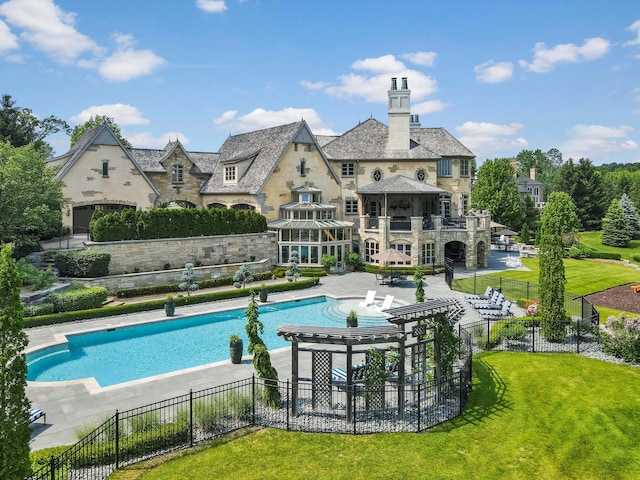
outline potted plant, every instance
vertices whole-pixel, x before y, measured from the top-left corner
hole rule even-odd
[[[349,327],[357,327],[358,325],[358,321],[357,314],[355,310],[351,310],[348,315],[346,321],[346,326]]]
[[[353,270],[360,265],[360,255],[355,252],[351,252],[347,254],[345,258],[345,262],[349,270],[353,271]]]
[[[329,272],[331,268],[336,266],[337,264],[337,260],[335,256],[331,255],[323,254],[320,261],[322,265],[323,265],[327,272]]]
[[[230,353],[230,359],[233,364],[237,364],[241,363],[242,356],[243,350],[243,342],[241,337],[236,334],[232,334],[229,339]]]
[[[268,290],[265,284],[262,284],[259,290],[259,297],[261,302],[264,303],[267,301],[268,295]]]
[[[168,316],[174,316],[175,310],[175,301],[173,295],[168,295],[166,298],[164,305],[165,313]]]

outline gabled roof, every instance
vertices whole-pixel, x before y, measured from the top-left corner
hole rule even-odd
[[[402,194],[407,193],[425,193],[442,194],[451,195],[448,191],[437,187],[432,184],[425,182],[420,182],[411,178],[401,175],[395,175],[395,176],[365,185],[357,189],[355,193],[362,194],[376,194],[383,193],[394,194],[398,193]]]
[[[167,170],[163,163],[172,156],[176,149],[180,148],[193,165],[190,171],[192,173],[211,173],[215,167],[218,155],[217,153],[205,152],[188,152],[184,147],[179,140],[167,144],[164,149],[144,149],[132,148],[129,150],[132,156],[138,163],[145,172],[166,172]]]
[[[445,157],[458,157],[473,158],[476,156],[443,128],[413,128],[409,130],[410,140],[410,147],[406,150],[387,150],[389,128],[374,118],[370,118],[342,135],[326,143],[323,148],[329,159],[337,160],[383,160],[387,159],[428,160],[435,160]]]
[[[232,136],[228,137],[220,149],[218,161],[212,175],[200,191],[204,194],[213,194],[240,193],[255,194],[259,193],[285,153],[287,149],[297,136],[303,135],[315,142],[309,128],[304,120],[298,122]],[[252,162],[237,183],[224,183],[223,174],[224,165],[253,158]],[[320,148],[317,149],[324,160],[327,167],[332,173],[339,184],[339,180]]]
[[[129,160],[154,192],[159,195],[159,192],[146,175],[141,167],[130,153],[130,150],[124,147],[117,138],[106,122],[101,124],[88,130],[81,136],[73,147],[64,155],[52,159],[49,161],[59,161],[66,158],[65,162],[61,169],[56,173],[56,178],[62,179],[91,145],[111,145],[120,147]]]

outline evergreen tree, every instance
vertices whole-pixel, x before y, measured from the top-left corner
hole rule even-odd
[[[245,288],[246,284],[252,282],[254,278],[251,273],[247,266],[243,264],[234,274],[233,279],[233,285],[237,288]]]
[[[542,336],[551,342],[559,342],[565,337],[565,321],[564,296],[566,280],[563,260],[564,250],[562,241],[563,227],[561,219],[557,216],[553,215],[552,210],[546,210],[550,202],[553,206],[554,196],[552,193],[550,200],[543,211],[540,231],[541,235],[539,261],[540,268],[539,273],[539,311]]]
[[[582,229],[591,231],[600,229],[605,210],[607,203],[607,197],[604,191],[604,183],[601,175],[591,163],[589,159],[581,158],[576,166],[572,158],[561,167],[561,179],[558,185],[558,190],[567,193],[572,199],[576,207],[576,212],[581,223]]]
[[[179,288],[184,291],[186,290],[189,297],[191,291],[198,290],[199,286],[196,282],[196,277],[193,270],[194,265],[191,263],[186,263],[185,266],[185,271],[181,274],[180,279]]]
[[[629,226],[629,233],[631,239],[640,239],[640,215],[638,211],[628,195],[625,192],[620,199],[620,204],[627,219]]]
[[[259,319],[259,310],[257,302],[255,298],[255,292],[251,291],[250,296],[249,304],[245,314],[247,321],[245,328],[249,341],[248,348],[248,352],[253,355],[253,365],[257,375],[265,381],[265,388],[262,394],[262,398],[266,405],[273,407],[279,406],[281,395],[278,386],[278,374],[276,369],[272,366],[269,352],[260,335],[264,332],[264,325]]]
[[[618,200],[613,200],[602,223],[603,223],[603,227],[601,239],[603,244],[618,247],[628,247],[631,236],[630,236],[628,220]]]
[[[425,296],[424,287],[425,283],[423,277],[423,273],[419,265],[415,270],[413,281],[416,288],[415,295],[416,303],[424,302]]]
[[[472,205],[476,208],[489,210],[493,221],[517,228],[521,225],[523,212],[514,171],[508,158],[497,158],[492,160],[488,159],[478,169],[476,184],[471,194]]]
[[[30,405],[25,393],[27,369],[25,355],[22,353],[28,344],[27,336],[24,332],[23,308],[20,301],[20,293],[21,281],[11,254],[11,245],[5,244],[0,251],[0,332],[0,421],[0,479],[22,479],[31,474],[31,466],[29,454],[30,427],[28,410]]]

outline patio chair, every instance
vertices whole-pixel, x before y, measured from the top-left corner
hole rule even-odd
[[[29,409],[29,422],[30,424],[34,422],[40,418],[43,418],[43,423],[46,424],[46,413],[41,409]]]
[[[483,310],[480,315],[483,320],[492,319],[496,320],[499,319],[503,319],[511,317],[514,314],[511,311],[512,301],[505,301],[501,309],[497,310],[491,309]]]
[[[500,293],[495,301],[475,304],[473,305],[476,310],[494,310],[501,309],[505,301],[505,296]]]
[[[376,292],[377,291],[368,290],[367,294],[364,301],[359,303],[359,306],[364,307],[372,306],[374,303]]]
[[[469,301],[475,300],[477,301],[484,300],[488,300],[490,299],[492,295],[494,290],[492,286],[487,286],[487,287],[484,294],[468,295],[464,296]]]
[[[380,307],[375,307],[375,310],[379,312],[389,309],[392,305],[393,304],[394,296],[392,295],[386,295],[385,299]]]
[[[332,382],[338,386],[342,386],[346,385],[347,381],[347,373],[345,369],[339,368],[333,368],[332,371]],[[366,366],[364,363],[352,365],[352,384],[361,383],[364,379],[364,371]]]
[[[478,304],[495,303],[500,295],[501,293],[498,289],[494,289],[489,299],[470,299],[467,301],[473,305],[471,306],[474,306]]]

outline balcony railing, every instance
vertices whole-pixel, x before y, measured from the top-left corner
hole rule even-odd
[[[466,229],[466,221],[465,217],[446,217],[448,218],[442,217],[442,229]]]
[[[449,217],[429,216],[421,218],[417,217],[411,217],[411,219],[395,219],[388,217],[361,217],[364,225],[364,229],[378,230],[388,222],[388,229],[391,231],[412,231],[412,226],[416,229],[422,228],[423,231],[442,229],[451,229],[466,230],[468,225],[468,217]],[[479,218],[475,218],[476,226],[479,226]]]

